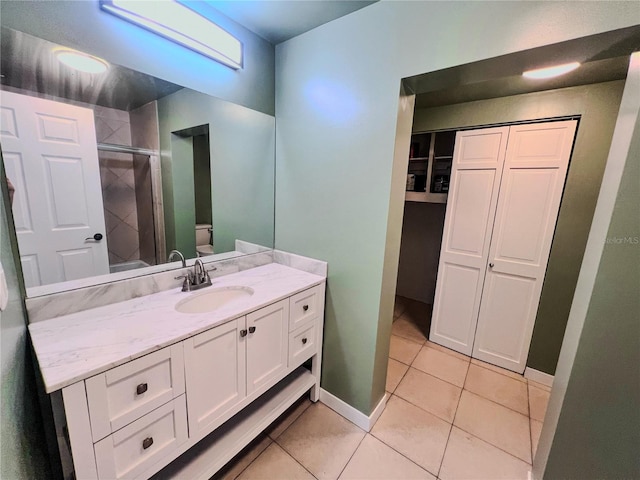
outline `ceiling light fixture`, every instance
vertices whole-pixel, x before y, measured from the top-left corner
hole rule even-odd
[[[578,68],[581,64],[578,62],[573,62],[564,64],[548,67],[526,71],[522,75],[527,78],[538,79],[545,79],[554,77],[562,75],[574,70]]]
[[[109,64],[105,61],[97,57],[85,53],[70,49],[59,49],[54,52],[58,60],[67,66],[76,70],[92,74],[100,74],[105,72],[109,68]]]
[[[242,43],[237,39],[217,25],[177,0],[150,1],[130,0],[100,0],[101,9],[147,29],[234,69],[242,69],[243,61],[243,52]]]

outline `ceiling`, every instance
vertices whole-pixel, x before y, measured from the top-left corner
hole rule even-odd
[[[60,63],[55,56],[54,52],[60,45],[2,26],[0,33],[0,68],[2,85],[36,92],[46,97],[55,97],[122,110],[129,111],[182,89],[184,87],[111,63],[109,70],[102,75],[96,76],[78,72]]]
[[[336,19],[372,4],[379,0],[370,1],[360,0],[256,0],[230,1],[206,0],[207,4],[275,45]]]
[[[629,62],[629,54],[640,49],[640,26],[635,26],[537,48],[415,76],[405,80],[410,89],[416,93],[416,108],[426,108],[568,87],[626,79]],[[541,81],[524,78],[521,73],[527,70],[571,62],[578,61],[582,63],[581,67],[565,75]]]

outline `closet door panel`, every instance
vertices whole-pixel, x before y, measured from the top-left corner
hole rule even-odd
[[[510,131],[492,237],[487,271],[473,350],[473,357],[522,373],[524,371],[562,194],[577,122],[569,121],[513,126]]]
[[[447,206],[430,334],[430,340],[465,354],[471,355],[491,236],[491,227],[494,219],[500,180],[506,147],[507,127],[494,128],[459,132],[456,137],[449,198]]]
[[[490,357],[492,364],[500,364],[512,370],[520,371],[515,363],[520,357],[523,351],[528,352],[528,345],[526,341],[527,319],[536,314],[537,304],[535,296],[537,286],[534,278],[496,272],[491,269],[486,275],[479,320],[474,349],[474,357],[482,359]]]

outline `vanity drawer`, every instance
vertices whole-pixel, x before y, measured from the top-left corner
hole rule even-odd
[[[292,332],[301,326],[317,318],[320,308],[320,287],[317,286],[299,293],[290,297],[290,312],[289,331]]]
[[[302,363],[317,352],[317,323],[313,322],[307,326],[301,328],[289,334],[289,353],[288,364],[291,369]]]
[[[93,441],[95,442],[118,430],[144,415],[184,393],[185,389],[183,351],[183,345],[179,343],[132,361],[86,380],[86,387]]]
[[[182,395],[172,401],[160,407],[136,421],[100,441],[94,445],[95,456],[98,473],[98,478],[105,479],[135,478],[159,461],[178,449],[188,439],[185,395]]]

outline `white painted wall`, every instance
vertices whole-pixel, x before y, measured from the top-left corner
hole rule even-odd
[[[400,83],[402,78],[640,23],[640,11],[633,2],[405,2],[382,1],[276,46],[277,177],[276,194],[276,248],[329,261],[323,388],[368,415],[384,393],[385,368],[379,368],[389,349],[378,332],[392,317],[392,301],[380,309],[381,296],[393,295],[394,288],[382,288],[388,219],[403,215],[400,203],[390,211],[390,192],[404,192],[404,178],[391,179]],[[398,253],[387,255],[387,263],[397,263]]]

